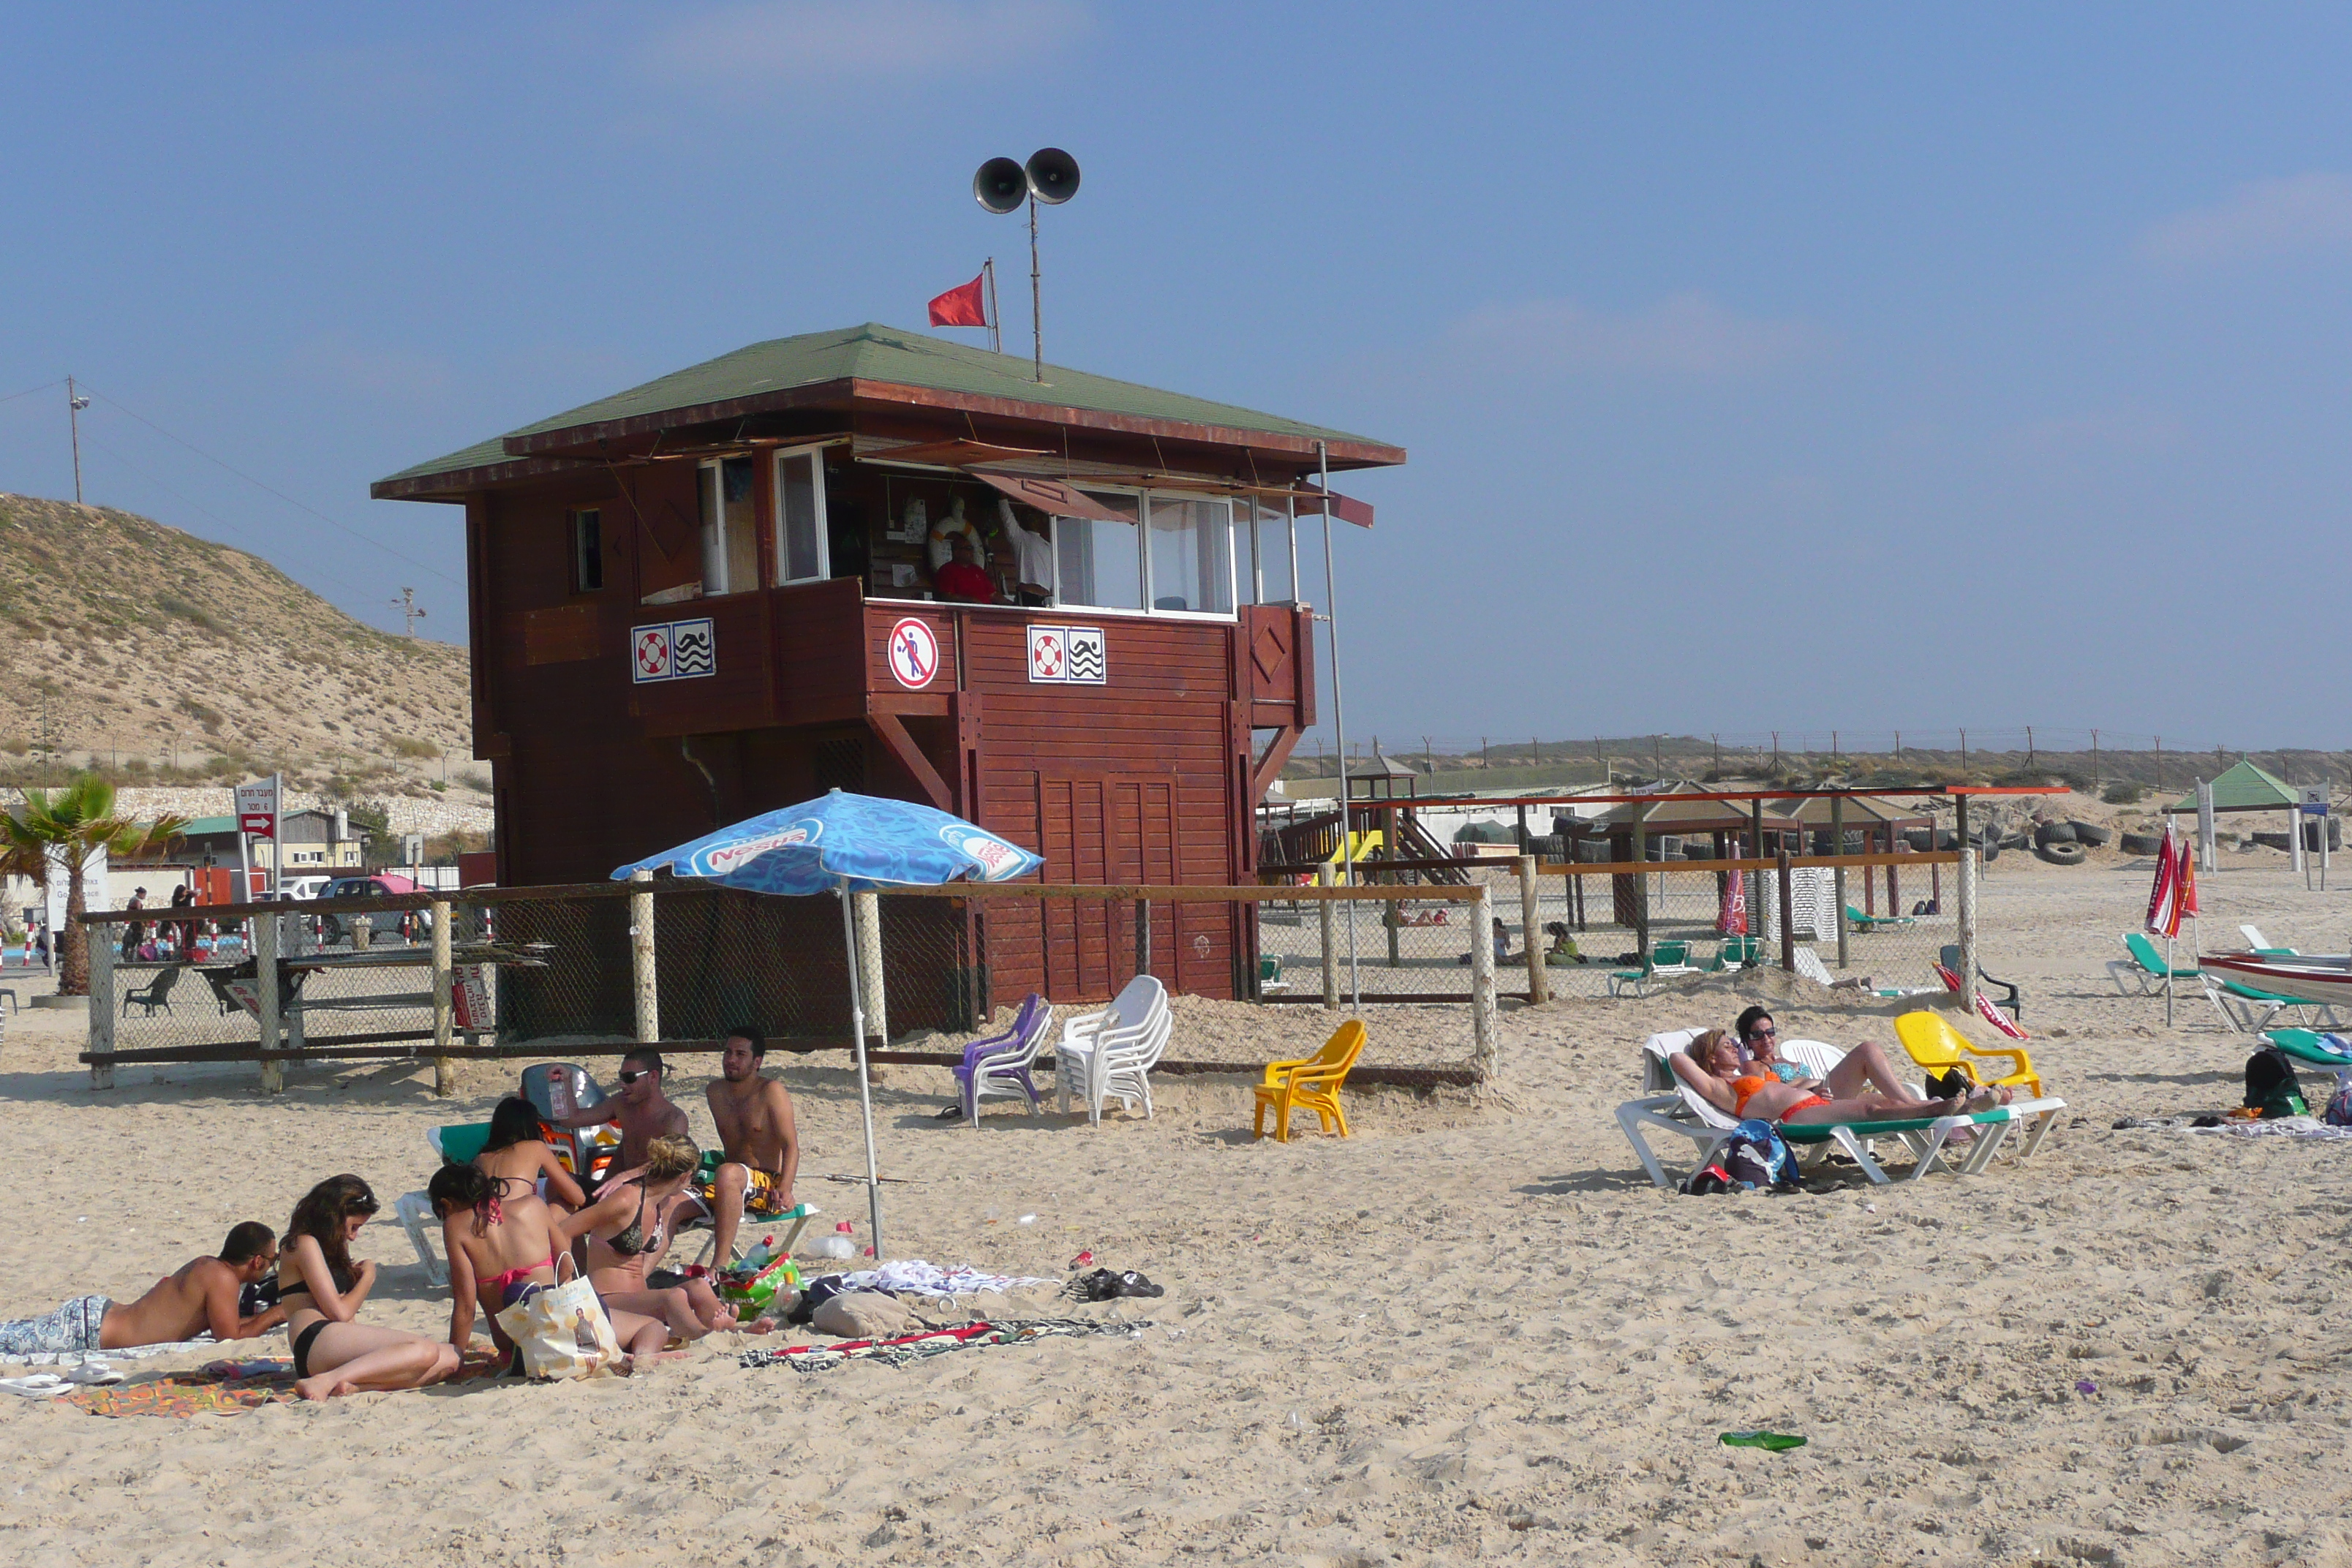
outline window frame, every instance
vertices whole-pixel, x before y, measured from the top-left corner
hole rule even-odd
[[[602,592],[605,585],[604,580],[601,523],[601,507],[592,508],[583,507],[568,509],[567,519],[570,549],[572,593],[580,595]],[[595,556],[595,582],[587,582],[583,521],[591,521],[596,535]]]
[[[830,580],[831,571],[828,511],[826,502],[824,458],[827,443],[781,448],[773,452],[770,467],[771,501],[775,586],[787,586]],[[787,460],[804,459],[810,464],[814,512],[816,570],[813,575],[788,576],[790,551],[786,534],[786,514],[783,468]]]
[[[1234,548],[1234,496],[1174,489],[1147,489],[1138,491],[1141,498],[1139,508],[1139,542],[1143,556],[1142,570],[1145,613],[1164,618],[1238,621],[1240,604]],[[1171,502],[1201,502],[1223,505],[1225,541],[1223,554],[1226,595],[1229,607],[1225,611],[1159,608],[1155,602],[1160,595],[1152,577],[1150,541],[1151,510],[1154,498],[1163,498]]]
[[[756,514],[757,454],[753,452],[724,452],[697,463],[698,522],[707,503],[710,523],[716,531],[716,553],[709,549],[711,540],[698,540],[704,547],[702,596],[708,598],[755,591],[758,586]],[[751,583],[740,585],[734,583],[729,566],[730,554],[724,472],[727,462],[740,461],[751,464],[753,493],[751,530],[753,564]],[[714,563],[722,584],[715,588],[711,579]]]

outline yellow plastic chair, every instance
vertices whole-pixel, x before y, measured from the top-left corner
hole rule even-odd
[[[2019,1047],[1979,1048],[1959,1033],[1939,1014],[1922,1010],[1903,1015],[1895,1021],[1896,1036],[1914,1063],[1932,1072],[1957,1070],[1975,1085],[2000,1087],[2024,1086],[2036,1100],[2043,1096],[2042,1085],[2025,1050]],[[1989,1079],[1980,1075],[1971,1058],[2007,1058],[2011,1068],[2006,1076]]]
[[[1315,1110],[1326,1132],[1346,1137],[1350,1133],[1337,1095],[1365,1046],[1368,1035],[1361,1020],[1350,1020],[1341,1025],[1313,1058],[1268,1064],[1262,1083],[1255,1088],[1255,1138],[1263,1139],[1267,1111],[1275,1111],[1277,1141],[1286,1142],[1293,1108]]]

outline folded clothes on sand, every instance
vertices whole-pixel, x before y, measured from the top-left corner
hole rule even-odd
[[[1049,1279],[985,1274],[967,1265],[938,1266],[919,1258],[887,1262],[874,1269],[850,1273],[842,1277],[850,1289],[943,1299],[982,1293],[1003,1293],[1024,1289],[1057,1286],[1059,1282]]]
[[[884,1340],[849,1341],[828,1346],[808,1345],[742,1352],[738,1362],[744,1369],[786,1365],[803,1374],[826,1370],[855,1361],[872,1360],[897,1366],[965,1348],[1028,1343],[1053,1337],[1079,1337],[1114,1333],[1138,1338],[1148,1323],[1066,1320],[1037,1320],[998,1322],[982,1321]]]

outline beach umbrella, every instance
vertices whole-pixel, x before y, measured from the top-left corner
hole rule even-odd
[[[2183,916],[2196,913],[2193,868],[2189,844],[2176,834],[2174,822],[2168,816],[2145,922],[2147,931],[2166,938],[2166,968],[2167,1026],[2173,1022],[2173,970],[2174,945]]]
[[[759,816],[614,870],[614,879],[625,879],[637,871],[665,869],[766,895],[804,896],[831,892],[840,898],[848,965],[850,1002],[865,1136],[873,1244],[877,1263],[882,1256],[878,1164],[876,1153],[862,996],[851,894],[961,881],[996,882],[1016,878],[1041,868],[1044,858],[961,818],[926,805],[835,790],[818,799]]]
[[[1717,929],[1719,933],[1727,936],[1748,935],[1749,925],[1745,890],[1746,873],[1735,870],[1726,875]]]

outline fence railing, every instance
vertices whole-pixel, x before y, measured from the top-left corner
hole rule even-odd
[[[848,966],[839,906],[831,898],[765,898],[686,879],[319,900],[90,914],[89,1064],[94,1087],[110,1087],[118,1064],[253,1060],[268,1089],[282,1089],[285,1061],[433,1058],[440,1093],[453,1091],[456,1061],[484,1057],[620,1055],[646,1045],[669,1054],[715,1050],[730,1027],[750,1024],[791,1052],[849,1048]],[[1171,991],[1273,1002],[1312,984],[1313,998],[1338,1006],[1337,911],[1394,902],[1390,889],[1045,885],[1021,883],[855,895],[853,915],[872,1059],[947,1066],[961,1054],[887,1048],[872,1037],[924,1029],[963,1035],[984,1029],[999,999],[1034,984],[1063,1005],[1106,997],[1134,973],[1158,973]],[[1465,1027],[1419,1020],[1423,1060],[1362,1063],[1353,1077],[1363,1083],[1485,1083],[1496,1075],[1492,948],[1473,943],[1456,983],[1428,997],[1365,995],[1365,1003],[1453,1003]],[[183,957],[123,957],[116,931],[131,922],[221,925],[242,933],[239,958],[193,963]],[[1494,891],[1486,885],[1415,889],[1415,901],[1458,911],[1452,931],[1485,927]],[[1261,939],[1311,910],[1321,937],[1308,981]],[[1239,1072],[1265,1058],[1255,1048],[1252,1060],[1171,1058],[1160,1071]]]

